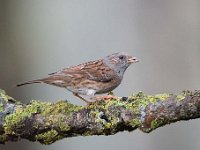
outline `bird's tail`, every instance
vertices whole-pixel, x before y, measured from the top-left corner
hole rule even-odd
[[[29,81],[22,83],[16,85],[17,87],[29,84],[40,83],[44,82],[43,81],[39,79],[40,80],[35,80]]]

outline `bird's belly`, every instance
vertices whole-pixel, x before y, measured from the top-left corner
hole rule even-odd
[[[88,89],[86,88],[77,88],[67,87],[67,90],[71,91],[71,92],[80,94],[85,95],[87,95]]]
[[[113,80],[110,82],[98,82],[94,81],[86,82],[87,81],[79,83],[79,86],[72,86],[66,87],[68,90],[74,93],[76,93],[84,95],[91,95],[107,93],[115,89],[121,82],[121,80]]]
[[[119,86],[120,82],[114,82],[113,84],[107,83],[108,84],[104,83],[105,84],[101,85],[101,89],[100,87],[96,92],[96,94],[101,94],[110,92],[115,89],[115,88]]]

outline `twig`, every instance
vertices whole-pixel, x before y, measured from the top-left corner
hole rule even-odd
[[[141,92],[132,96],[115,99],[111,99],[106,101],[98,101],[89,106],[77,106],[65,101],[60,101],[56,103],[51,103],[32,100],[30,104],[24,104],[6,95],[4,91],[0,89],[0,143],[4,144],[7,141],[17,141],[23,138],[32,141],[38,141],[43,144],[50,144],[58,140],[66,137],[100,135],[112,135],[120,131],[132,131],[138,128],[142,131],[148,133],[157,128],[176,121],[193,119],[200,117],[200,91],[183,91],[181,94],[177,95],[170,94],[146,95]]]

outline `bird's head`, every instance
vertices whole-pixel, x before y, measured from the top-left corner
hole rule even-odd
[[[119,53],[114,53],[105,57],[104,59],[104,63],[116,71],[119,76],[123,76],[124,73],[127,68],[133,63],[139,62],[137,61],[139,60],[135,57],[129,55],[124,52],[117,52]]]

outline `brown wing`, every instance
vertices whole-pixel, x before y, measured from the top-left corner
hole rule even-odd
[[[87,79],[99,82],[108,82],[112,80],[115,74],[115,72],[103,63],[103,60],[98,60],[96,61],[91,61],[84,64],[79,65],[72,68],[73,69],[78,70],[79,68],[84,75],[85,73],[85,75]]]
[[[78,65],[65,68],[56,72],[54,72],[47,75],[61,75],[69,72],[70,70],[70,72],[75,71],[81,70],[88,69],[94,66],[94,64],[98,64],[99,61],[103,61],[101,60],[97,60],[95,61],[91,61],[84,63]]]
[[[72,79],[77,78],[81,80],[81,78],[83,79],[87,79],[99,82],[107,82],[111,81],[116,74],[115,73],[115,72],[103,63],[103,60],[99,60],[95,61],[92,61],[82,64],[63,69],[63,70],[49,74],[50,76],[55,78],[56,75],[56,80],[62,79],[63,77],[66,79],[70,80],[70,78]]]

